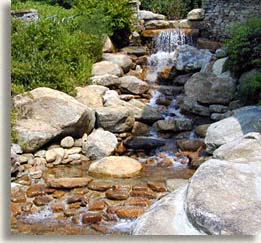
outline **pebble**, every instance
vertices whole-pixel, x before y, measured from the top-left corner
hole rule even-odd
[[[100,222],[102,219],[102,215],[104,215],[100,212],[88,212],[82,215],[82,223],[86,224],[90,224]]]
[[[31,186],[30,186],[27,191],[26,193],[28,197],[34,197],[44,195],[46,192],[46,185],[44,184],[35,184]]]
[[[120,218],[136,218],[144,213],[145,211],[143,207],[126,207],[118,209],[117,209],[115,213],[116,213],[116,215]]]
[[[52,202],[52,198],[48,196],[40,196],[36,197],[33,201],[33,202],[36,206],[40,206],[47,205],[51,200]]]
[[[97,181],[93,181],[89,183],[88,186],[89,189],[97,191],[105,191],[112,187],[112,184],[110,183]]]
[[[106,209],[108,205],[104,200],[100,200],[102,201],[95,201],[89,204],[88,206],[88,210],[91,211],[98,211]]]
[[[60,145],[62,146],[60,147],[66,148],[70,148],[74,146],[74,141],[73,137],[69,136],[66,137],[62,139]]]

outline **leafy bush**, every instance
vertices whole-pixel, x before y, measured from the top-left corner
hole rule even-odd
[[[249,20],[244,24],[241,23],[233,25],[229,31],[231,38],[226,41],[225,45],[227,49],[228,53],[228,60],[226,63],[227,68],[234,72],[235,76],[240,76],[244,72],[256,67],[257,68],[261,68],[261,17],[257,17]]]
[[[12,19],[11,39],[12,43],[12,50],[11,54],[12,58],[11,65],[12,91],[14,94],[33,89],[40,86],[50,87],[70,94],[74,94],[74,87],[87,83],[91,72],[92,64],[101,58],[102,49],[105,34],[113,35],[114,31],[123,28],[129,28],[131,12],[128,7],[127,0],[120,0],[115,3],[111,0],[100,1],[96,0],[76,1],[67,1],[75,4],[72,8],[68,10],[62,7],[45,4],[41,1],[19,1],[17,0],[12,3],[12,9],[34,8],[38,10],[40,16],[40,20],[36,22],[24,22],[18,19]],[[55,1],[49,0],[48,3],[53,4],[60,1]]]
[[[165,1],[159,0],[142,0],[141,2],[141,6],[143,9],[152,10],[150,11],[161,13],[167,16],[168,19],[178,19],[186,17],[187,13],[194,8],[198,8],[202,6],[202,1],[200,0],[163,0]]]
[[[239,89],[239,96],[242,102],[247,105],[258,104],[260,104],[261,106],[261,71],[258,71],[258,72],[254,74],[246,80],[242,84]]]

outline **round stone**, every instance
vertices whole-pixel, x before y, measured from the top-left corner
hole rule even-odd
[[[138,174],[142,170],[142,166],[141,163],[134,159],[126,157],[127,156],[109,156],[97,161],[92,163],[89,168],[89,173],[95,176],[105,176],[116,177],[121,178],[132,177]]]
[[[70,136],[66,136],[68,137],[63,138],[61,141],[60,145],[64,148],[70,148],[74,146],[74,139]]]

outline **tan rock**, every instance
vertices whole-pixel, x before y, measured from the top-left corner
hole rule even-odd
[[[80,178],[59,178],[49,179],[47,182],[47,183],[50,187],[57,188],[69,188],[82,187],[87,186],[89,182],[91,182],[92,179],[88,177],[84,177]]]

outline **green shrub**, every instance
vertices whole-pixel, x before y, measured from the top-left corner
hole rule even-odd
[[[152,10],[150,11],[161,13],[167,16],[168,19],[178,19],[186,17],[187,13],[194,8],[198,8],[202,6],[202,1],[200,0],[163,0],[165,1],[159,0],[142,0],[141,2],[141,6],[143,9]]]
[[[257,17],[249,20],[244,24],[241,23],[233,25],[229,31],[231,38],[226,41],[225,45],[227,49],[228,53],[228,60],[226,63],[226,67],[232,71],[236,76],[240,76],[244,72],[249,70],[253,68],[261,68],[261,17]]]
[[[258,72],[252,75],[246,80],[245,79],[239,89],[239,97],[243,103],[244,104],[246,105],[259,104],[261,105],[261,71],[258,71]]]

